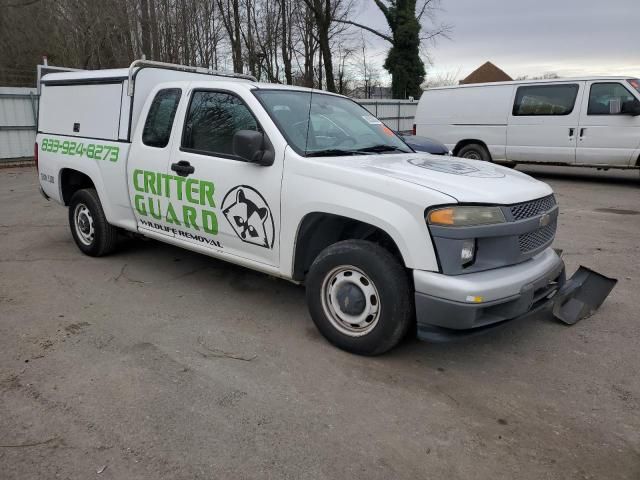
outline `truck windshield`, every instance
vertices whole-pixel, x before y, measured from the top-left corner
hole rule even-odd
[[[640,80],[638,79],[630,79],[632,80],[628,80],[629,84],[640,93]]]
[[[314,92],[306,91],[275,90],[253,90],[255,94],[294,150],[303,156],[339,156],[381,153],[408,153],[412,151],[395,133],[355,102],[342,97]]]

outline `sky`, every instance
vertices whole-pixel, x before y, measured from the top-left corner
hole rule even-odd
[[[514,78],[525,75],[536,76],[552,72],[563,77],[597,75],[628,75],[640,77],[640,0],[442,0],[438,19],[452,27],[450,39],[440,39],[435,46],[428,47],[432,65],[428,67],[428,75],[437,76],[454,75],[461,79],[486,61],[491,61]],[[360,0],[358,22],[387,32],[384,16],[372,5],[374,0]],[[372,35],[368,35],[374,61],[382,66],[386,50],[386,42]]]

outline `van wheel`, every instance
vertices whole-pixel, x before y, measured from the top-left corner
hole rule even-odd
[[[332,344],[344,350],[361,355],[376,355],[384,353],[398,344],[406,334],[414,319],[414,306],[412,300],[412,290],[404,267],[389,251],[372,242],[360,240],[346,240],[334,244],[324,249],[313,262],[306,279],[306,298],[311,317],[319,330]]]
[[[82,252],[90,256],[98,257],[108,254],[115,249],[117,238],[117,229],[108,223],[95,189],[83,189],[78,191],[72,196],[69,207],[69,222],[72,234],[76,244]]]
[[[464,146],[459,150],[457,155],[458,157],[476,160],[491,161],[491,157],[488,151],[483,145],[473,143]]]

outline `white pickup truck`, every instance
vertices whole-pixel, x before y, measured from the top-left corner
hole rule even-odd
[[[82,252],[96,257],[113,251],[119,231],[133,232],[305,285],[309,311],[320,332],[336,346],[358,354],[377,355],[395,346],[417,323],[417,335],[423,339],[473,332],[516,318],[549,304],[564,282],[564,263],[552,248],[559,210],[550,186],[514,170],[484,162],[415,153],[386,126],[353,101],[342,96],[296,87],[259,83],[243,76],[139,60],[126,69],[56,73],[42,77],[36,150],[42,193],[69,208],[69,222],[73,238]]]

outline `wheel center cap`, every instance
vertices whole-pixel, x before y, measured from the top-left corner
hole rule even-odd
[[[84,234],[88,233],[90,229],[88,220],[87,220],[86,216],[82,215],[79,218],[79,225],[80,229]]]
[[[356,284],[348,282],[338,286],[336,294],[337,301],[338,301],[340,310],[345,314],[355,316],[359,315],[364,311],[366,304],[366,300],[363,292]]]

